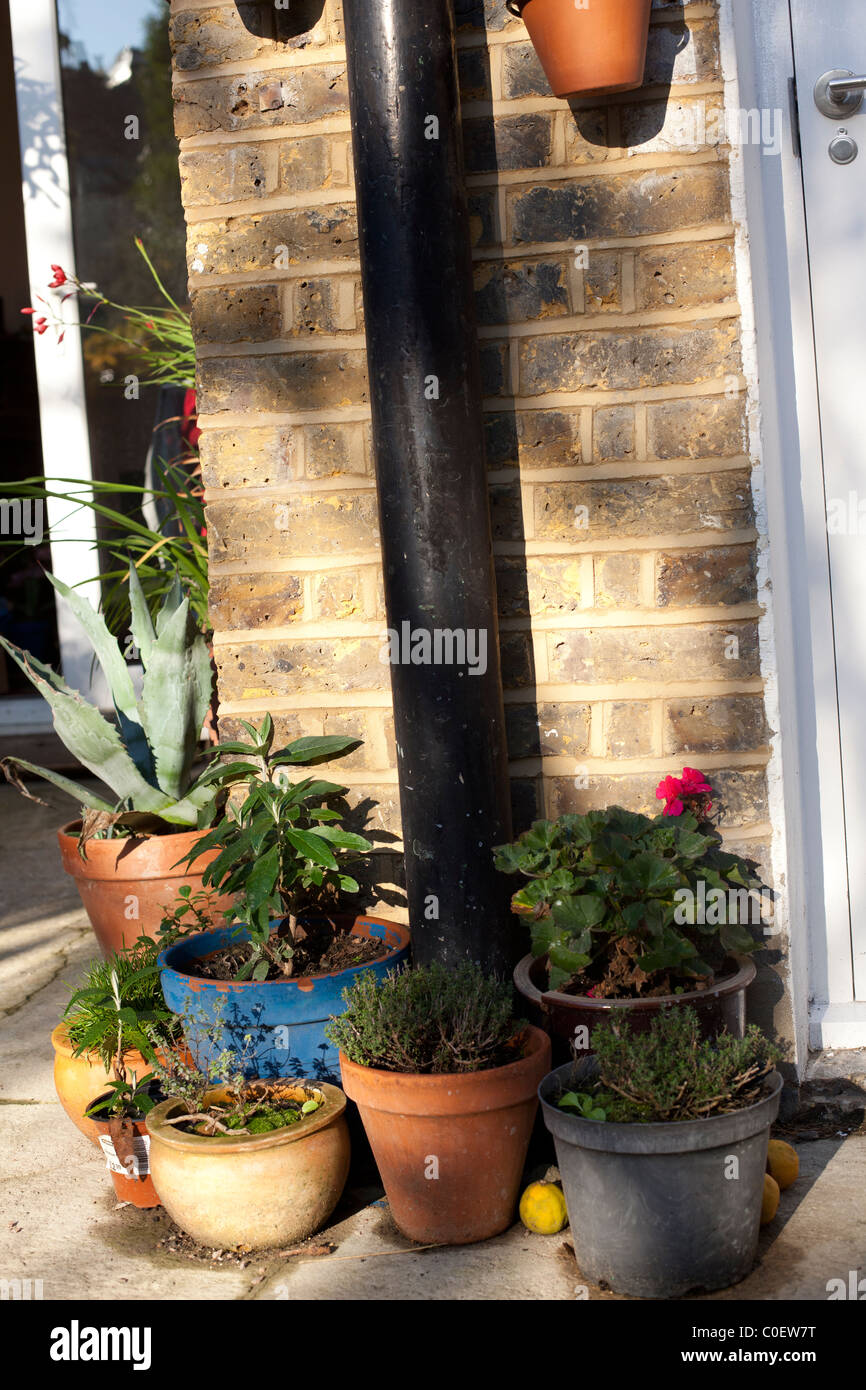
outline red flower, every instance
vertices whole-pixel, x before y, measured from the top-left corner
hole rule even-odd
[[[681,780],[683,792],[688,795],[703,793],[710,793],[712,789],[709,783],[705,780],[704,775],[697,770],[689,767],[684,767]]]
[[[30,306],[26,308],[22,308],[20,311],[22,315],[36,315],[36,310]]]
[[[182,422],[181,431],[182,437],[191,450],[195,448],[202,431],[197,427],[196,394],[195,389],[187,389],[185,393],[182,411]]]
[[[53,289],[58,288],[67,282],[68,277],[63,269],[58,265],[52,263],[51,268],[54,274],[54,279],[49,284],[49,288]]]
[[[48,320],[44,317],[40,317],[35,319],[33,325],[35,332],[40,335],[46,331],[48,327]]]
[[[678,816],[683,813],[684,805],[681,798],[684,792],[683,784],[679,779],[669,775],[660,782],[656,790],[656,798],[665,800],[665,805],[661,814],[671,816]]]

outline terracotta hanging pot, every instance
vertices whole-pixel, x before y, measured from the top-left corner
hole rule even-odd
[[[57,832],[64,870],[73,878],[104,957],[133,944],[142,935],[156,937],[164,914],[175,905],[180,887],[189,886],[194,894],[203,891],[202,872],[218,853],[217,849],[195,860],[195,869],[181,862],[207,830],[196,830],[152,836],[133,836],[101,840],[91,839],[86,843],[86,858],[79,855],[77,835],[81,822],[73,822]],[[233,897],[211,894],[210,919],[216,922]]]
[[[359,1065],[339,1054],[344,1090],[357,1104],[397,1226],[411,1241],[458,1245],[488,1239],[507,1229],[513,1218],[537,1105],[537,1087],[549,1066],[550,1039],[536,1027],[528,1027],[523,1057],[498,1068],[462,1074],[418,1074],[390,1072]]]
[[[507,0],[507,9],[523,19],[553,92],[557,98],[633,90],[642,86],[646,56],[651,0]]]

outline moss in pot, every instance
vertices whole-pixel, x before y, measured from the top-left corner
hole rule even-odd
[[[656,791],[666,808],[654,818],[615,806],[536,823],[513,843],[496,848],[496,867],[529,880],[512,897],[512,910],[530,924],[532,950],[516,967],[515,983],[531,1006],[530,1015],[550,1029],[564,1058],[568,1042],[588,1052],[596,1023],[625,1011],[636,1028],[647,1027],[657,1009],[669,1002],[698,1005],[703,1030],[708,1036],[724,1028],[741,1035],[745,1026],[744,993],[756,971],[749,957],[759,944],[748,927],[761,923],[767,896],[751,862],[725,851],[718,829],[709,821],[712,790],[700,772],[686,767],[680,778],[666,777]]]

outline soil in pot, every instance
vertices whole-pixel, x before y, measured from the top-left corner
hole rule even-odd
[[[147,1117],[154,1181],[165,1209],[184,1233],[211,1248],[257,1250],[291,1245],[314,1233],[328,1220],[342,1193],[349,1171],[350,1149],[344,1092],[328,1084],[305,1081],[271,1083],[252,1081],[249,1094],[267,1102],[259,1112],[297,1110],[315,1099],[316,1109],[264,1132],[218,1132],[212,1135],[189,1131],[187,1102],[172,1098],[157,1106]],[[214,1109],[224,1115],[230,1101],[227,1092],[217,1089],[206,1096],[202,1114]]]
[[[626,1013],[634,1031],[646,1031],[659,1011],[670,1006],[691,1006],[697,1011],[702,1035],[709,1038],[725,1030],[738,1037],[743,1037],[746,1024],[746,990],[756,976],[756,966],[751,958],[726,957],[712,982],[700,989],[634,998],[610,998],[581,995],[548,988],[548,970],[546,957],[533,958],[530,953],[520,961],[514,971],[514,982],[525,1003],[530,1020],[550,1033],[553,1043],[555,1062],[566,1062],[575,1047],[582,1055],[592,1054],[592,1032],[597,1025]]]
[[[345,1093],[356,1102],[398,1227],[409,1239],[430,1244],[465,1244],[487,1239],[504,1231],[512,1223],[537,1105],[536,1088],[550,1061],[550,1041],[539,1029],[527,1028],[522,1057],[503,1066],[461,1074],[420,1074],[389,1072],[359,1065],[339,1054]]]
[[[553,1135],[578,1266],[585,1279],[623,1294],[647,1298],[679,1298],[688,1293],[726,1288],[744,1278],[753,1267],[757,1249],[769,1132],[778,1110],[783,1079],[774,1071],[762,1082],[760,1098],[744,1108],[702,1119],[668,1123],[611,1123],[584,1118],[557,1107],[560,1095],[574,1086],[574,1063],[567,1063],[546,1076],[538,1089],[545,1123]]]
[[[275,952],[269,960],[266,981],[295,977],[314,977],[333,973],[379,960],[388,954],[388,947],[382,939],[352,934],[352,918],[340,917],[333,919],[325,918],[299,923],[301,935],[296,938],[289,974],[286,965]],[[197,971],[203,978],[215,980],[235,980],[239,970],[250,958],[253,948],[248,942],[238,942],[223,947],[198,960]],[[275,934],[278,939],[287,940],[286,923],[281,923]]]

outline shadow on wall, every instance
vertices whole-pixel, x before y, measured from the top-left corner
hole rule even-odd
[[[238,13],[246,29],[257,37],[273,39],[280,42],[289,42],[307,33],[319,22],[324,9],[326,0],[281,0],[282,7],[277,7],[280,0],[270,0],[266,3],[237,0]]]

